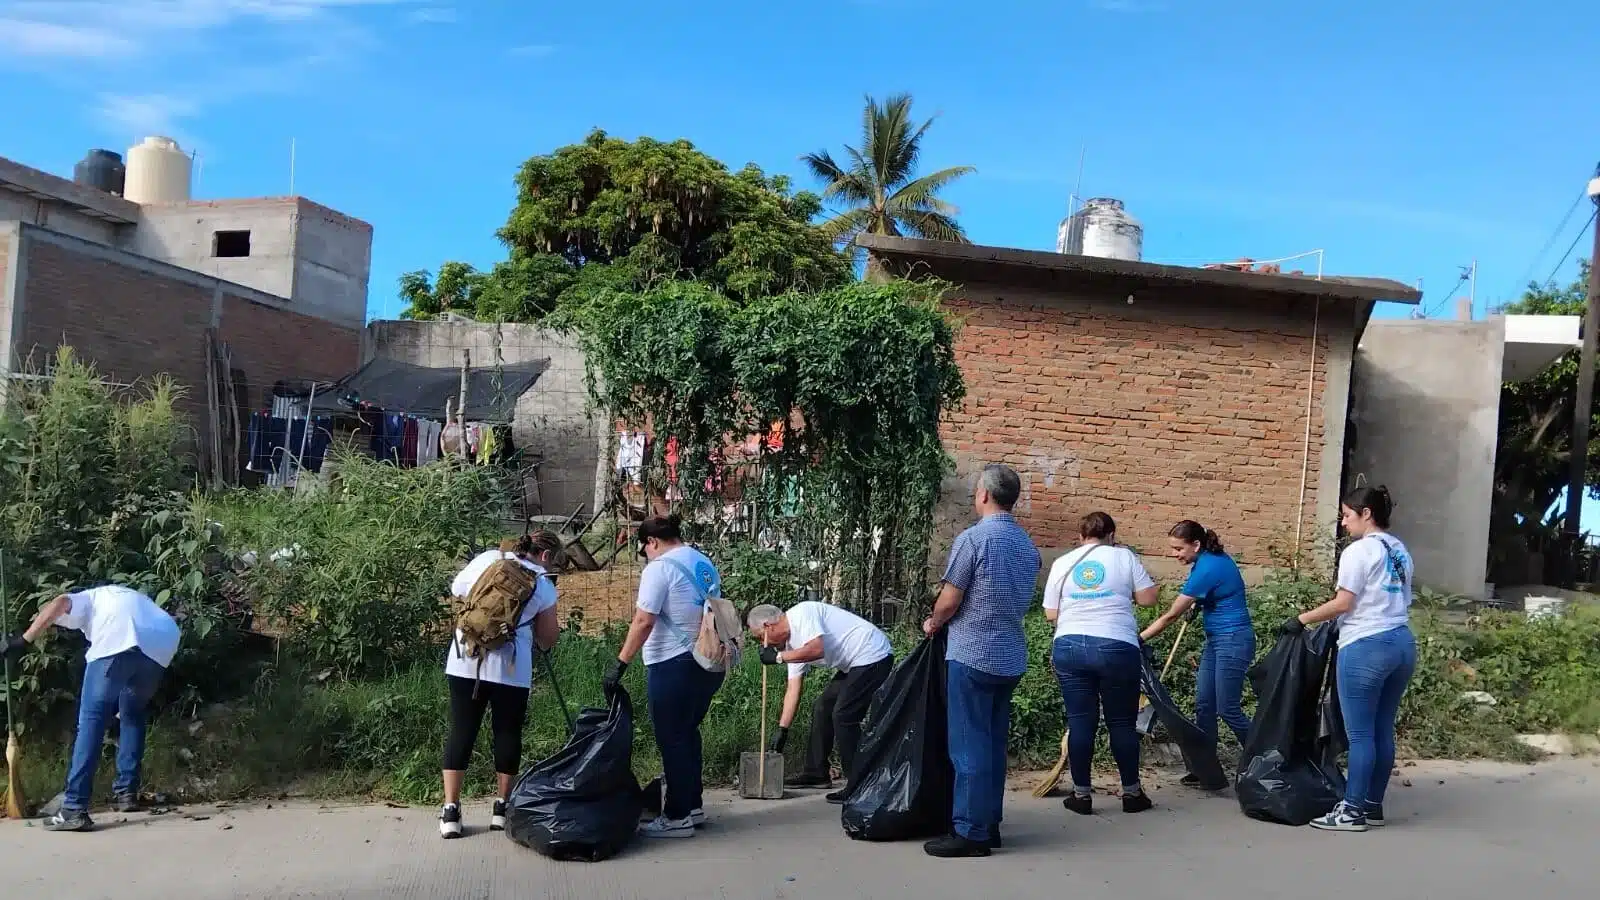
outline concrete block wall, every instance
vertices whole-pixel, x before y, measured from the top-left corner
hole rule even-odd
[[[1353,437],[1347,479],[1350,487],[1360,475],[1368,484],[1387,484],[1394,497],[1393,532],[1406,544],[1414,559],[1416,583],[1476,598],[1484,596],[1504,348],[1504,318],[1482,321],[1374,320],[1365,331],[1356,356],[1352,406]]]
[[[362,360],[384,358],[433,367],[459,367],[463,348],[469,351],[474,369],[493,366],[495,334],[500,334],[500,353],[507,364],[547,359],[551,362],[532,389],[519,399],[514,411],[513,440],[518,447],[543,456],[537,488],[542,507],[547,514],[568,514],[582,502],[591,515],[596,506],[597,471],[610,434],[597,417],[591,417],[586,393],[583,354],[572,339],[530,324],[504,324],[394,321],[371,322],[364,334]]]
[[[1291,547],[1299,512],[1302,546],[1313,551],[1333,534],[1354,327],[1353,311],[1312,308],[1315,301],[1196,295],[1193,290],[1169,297],[1142,289],[1131,306],[1126,291],[1105,295],[1068,295],[1031,288],[968,284],[948,304],[962,322],[957,357],[966,379],[967,399],[944,427],[945,444],[958,465],[942,496],[935,566],[955,531],[971,522],[970,494],[983,464],[1002,462],[1017,468],[1025,482],[1018,515],[1048,558],[1075,545],[1080,516],[1099,508],[1117,519],[1120,540],[1141,549],[1153,569],[1162,569],[1169,527],[1191,517],[1218,531],[1230,551],[1246,566],[1270,564],[1269,546]],[[1310,438],[1306,437],[1307,390],[1314,359]]]
[[[247,387],[246,405],[261,409],[275,379],[336,379],[353,371],[359,361],[359,329],[338,326],[294,311],[287,300],[142,257],[44,230],[22,225],[13,281],[12,313],[7,342],[14,370],[23,368],[29,359],[42,366],[59,345],[70,346],[109,380],[128,383],[160,374],[171,375],[188,393],[183,408],[199,433],[205,433],[205,330],[212,326],[233,350],[235,367],[243,370]]]

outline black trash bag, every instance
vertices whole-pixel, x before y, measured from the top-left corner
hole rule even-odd
[[[841,812],[842,827],[851,839],[873,841],[895,841],[948,834],[952,822],[954,774],[948,747],[946,695],[946,636],[943,631],[924,641],[896,667],[874,695],[855,761],[856,775]]]
[[[1179,709],[1161,683],[1158,674],[1149,657],[1141,653],[1141,688],[1155,712],[1156,718],[1169,737],[1178,747],[1189,773],[1199,780],[1198,788],[1208,791],[1218,791],[1227,787],[1228,779],[1219,760],[1216,742]]]
[[[614,855],[629,843],[636,833],[643,803],[642,791],[630,765],[634,732],[632,704],[625,690],[618,689],[611,699],[609,709],[588,708],[580,713],[573,736],[559,752],[529,768],[513,787],[506,816],[506,833],[509,838],[542,854],[560,860],[601,861]]]
[[[1301,827],[1327,813],[1343,798],[1346,782],[1338,760],[1348,747],[1336,686],[1337,656],[1337,628],[1330,624],[1280,638],[1268,655],[1250,670],[1249,677],[1259,702],[1242,754],[1235,788],[1243,813],[1251,818]]]

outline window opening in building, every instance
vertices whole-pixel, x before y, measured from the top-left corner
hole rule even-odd
[[[250,230],[240,231],[219,231],[214,234],[213,256],[221,258],[241,258],[250,256]]]

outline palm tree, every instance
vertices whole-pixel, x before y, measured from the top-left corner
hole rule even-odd
[[[861,147],[844,147],[851,161],[847,168],[838,164],[826,150],[801,156],[815,177],[824,183],[823,200],[844,208],[820,227],[833,240],[846,244],[861,232],[883,235],[904,235],[935,240],[969,243],[964,231],[954,218],[960,210],[938,198],[939,191],[963,175],[976,171],[970,166],[950,167],[918,178],[914,177],[922,139],[934,120],[930,119],[914,127],[911,118],[911,95],[898,93],[881,105],[869,95],[863,113],[863,131]]]

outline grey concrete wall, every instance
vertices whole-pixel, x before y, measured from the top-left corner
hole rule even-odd
[[[295,244],[297,205],[291,200],[251,201],[149,205],[141,207],[140,221],[128,248],[141,255],[294,300]],[[250,256],[241,258],[218,258],[213,255],[215,232],[240,230],[250,231]]]
[[[362,361],[383,358],[436,367],[459,367],[463,348],[469,350],[474,368],[487,368],[493,365],[495,331],[501,334],[501,353],[506,364],[549,359],[551,364],[532,389],[517,401],[512,437],[517,446],[543,456],[537,488],[543,509],[549,514],[569,514],[582,502],[590,514],[594,510],[596,477],[600,455],[609,438],[609,430],[591,416],[584,384],[584,356],[573,340],[533,325],[392,321],[371,322],[363,336]]]
[[[57,203],[29,197],[0,188],[0,221],[14,220],[47,228],[76,237],[110,245],[122,245],[126,232],[131,232],[131,228],[88,216]]]
[[[1392,528],[1414,555],[1417,584],[1481,599],[1484,592],[1504,341],[1504,320],[1497,318],[1482,322],[1394,320],[1374,320],[1368,326],[1356,355],[1351,417],[1356,429],[1344,486],[1351,487],[1361,475],[1367,484],[1387,484],[1396,502]]]
[[[345,323],[362,324],[365,320],[370,276],[373,230],[371,225],[298,197],[298,213],[295,247],[294,298],[305,313]]]

